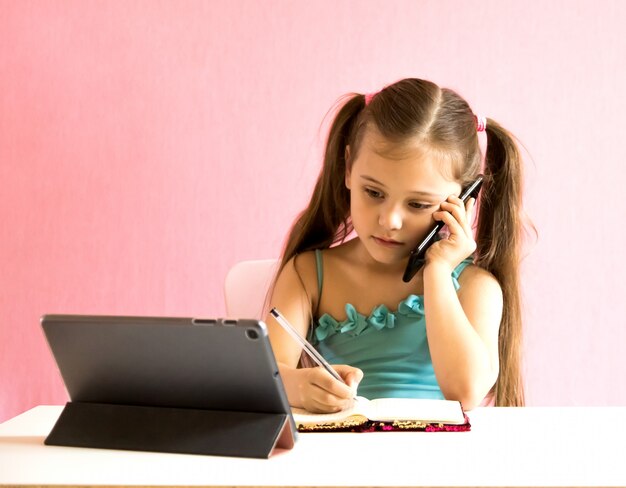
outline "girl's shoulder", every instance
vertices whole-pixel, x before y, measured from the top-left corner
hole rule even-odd
[[[337,246],[303,252],[296,255],[287,262],[284,268],[283,272],[292,277],[288,280],[293,284],[297,284],[306,294],[309,297],[314,308],[316,311],[321,290],[324,284],[326,275],[330,275],[331,283],[337,280],[337,275],[345,274],[350,270],[351,262],[349,249],[352,244],[342,243]]]
[[[317,251],[305,251],[294,256],[290,261],[295,270],[303,277],[310,278],[316,276],[317,262],[316,255]]]
[[[492,273],[485,269],[480,266],[470,262],[470,263],[465,266],[459,276],[459,282],[462,283],[466,282],[469,283],[476,281],[485,281],[499,283],[495,277]]]
[[[318,278],[322,278],[324,269],[331,268],[339,262],[347,262],[345,243],[331,248],[326,248],[302,252],[289,259],[282,272],[299,276],[303,281],[306,286],[307,290],[317,288],[318,284]]]
[[[279,280],[289,287],[294,287],[298,289],[304,289],[305,293],[311,298],[314,303],[317,301],[317,294],[318,296],[316,253],[315,251],[305,251],[294,256],[287,262],[281,271],[279,276]]]
[[[471,298],[480,297],[491,300],[501,300],[502,294],[502,290],[500,284],[494,275],[486,269],[474,264],[468,264],[462,271],[458,277],[458,282],[460,287],[458,291],[460,298],[464,296]]]

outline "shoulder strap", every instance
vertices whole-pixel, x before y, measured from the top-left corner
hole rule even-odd
[[[315,250],[316,266],[317,270],[318,292],[318,303],[321,296],[322,289],[323,285],[323,265],[322,252],[319,248]]]
[[[473,255],[464,260],[453,270],[452,275],[452,279],[455,290],[458,290],[460,287],[458,280],[459,277],[462,272],[468,265],[473,264]]]
[[[315,334],[314,336],[315,323],[319,317],[319,306],[321,295],[323,283],[323,266],[322,251],[316,248],[315,253],[317,275],[318,287],[318,295],[316,307],[314,311],[312,311],[312,318],[313,322],[309,328],[307,335],[307,340],[312,343],[315,343]],[[300,364],[309,364],[310,361],[302,362],[302,358]],[[303,357],[307,355],[303,351]]]

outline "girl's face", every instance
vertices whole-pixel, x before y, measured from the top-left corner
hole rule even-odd
[[[424,238],[435,222],[432,215],[450,195],[458,195],[461,190],[460,184],[447,178],[441,171],[441,163],[420,155],[415,150],[413,157],[409,154],[401,159],[387,159],[373,150],[377,143],[385,142],[379,136],[368,133],[365,137],[357,157],[352,163],[351,169],[346,172],[345,184],[351,192],[351,217],[355,231],[371,257],[376,262],[387,264],[405,264],[411,250]]]

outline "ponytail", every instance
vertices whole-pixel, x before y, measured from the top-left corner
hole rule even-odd
[[[512,135],[491,118],[487,120],[487,146],[484,171],[486,182],[482,192],[478,220],[476,240],[477,244],[476,263],[493,274],[501,286],[503,295],[503,311],[499,333],[499,347],[500,369],[494,392],[496,406],[523,406],[525,402],[521,370],[522,325],[519,274],[519,263],[521,254],[522,226],[521,214],[522,196],[522,170],[521,157]]]
[[[365,105],[365,99],[363,95],[352,94],[338,112],[332,124],[327,141],[322,170],[315,185],[311,199],[305,210],[299,215],[290,232],[284,250],[279,270],[296,254],[310,250],[329,247],[333,244],[345,240],[352,230],[352,226],[349,215],[350,205],[349,192],[345,185],[346,163],[345,150],[356,129],[358,117]],[[357,156],[351,153],[351,158]]]

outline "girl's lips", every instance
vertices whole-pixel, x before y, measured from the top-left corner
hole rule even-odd
[[[396,247],[401,246],[404,244],[403,243],[390,239],[386,239],[374,236],[373,237],[374,241],[378,244],[382,246],[389,247]]]

